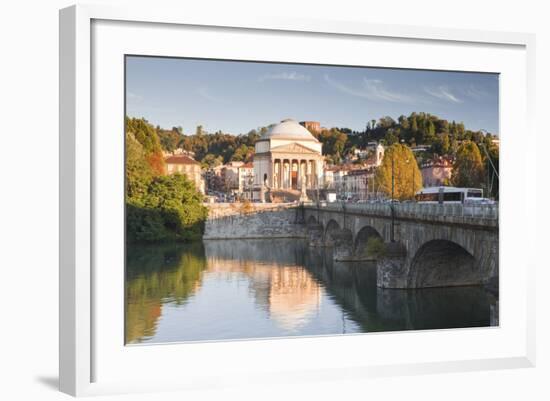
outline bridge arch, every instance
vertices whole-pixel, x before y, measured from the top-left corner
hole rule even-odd
[[[369,255],[367,249],[367,245],[369,241],[375,239],[380,240],[380,242],[384,242],[382,235],[374,227],[370,226],[363,226],[358,232],[355,239],[354,244],[354,254],[356,259],[365,260],[369,260],[374,259],[373,255]]]
[[[483,282],[483,272],[477,260],[470,252],[460,245],[453,241],[437,239],[439,240],[431,240],[423,244],[416,252],[411,262],[409,272],[409,285],[416,288],[423,287],[440,287],[455,286],[478,285]]]
[[[325,229],[324,238],[324,242],[326,246],[334,246],[335,240],[335,236],[340,229],[341,229],[339,223],[334,220],[330,220],[327,224]]]
[[[333,248],[333,259],[339,261],[344,261],[353,260],[353,234],[351,230],[347,228],[341,228],[339,224],[334,220],[330,220],[327,225],[325,232],[325,246]]]
[[[311,215],[307,220],[306,225],[309,226],[317,225],[318,223],[317,218],[316,220],[315,216]]]

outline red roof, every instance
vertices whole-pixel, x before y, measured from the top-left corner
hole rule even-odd
[[[200,164],[200,163],[189,156],[185,155],[181,154],[183,155],[176,155],[170,156],[165,159],[165,163],[170,164],[188,164],[186,165],[193,164]]]

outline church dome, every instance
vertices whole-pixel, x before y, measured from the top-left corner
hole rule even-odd
[[[262,135],[261,139],[288,139],[306,141],[310,141],[319,142],[306,128],[301,125],[296,121],[292,119],[285,119],[271,128],[263,135]]]

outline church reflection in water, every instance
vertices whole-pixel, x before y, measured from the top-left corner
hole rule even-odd
[[[291,239],[275,240],[236,240],[206,241],[201,244],[128,248],[126,294],[126,343],[148,342],[152,343],[309,335],[320,335],[379,331],[489,326],[490,322],[491,304],[495,302],[490,293],[479,287],[444,288],[416,290],[384,290],[376,287],[376,267],[368,262],[353,263],[333,262],[329,250],[308,248],[303,240]]]

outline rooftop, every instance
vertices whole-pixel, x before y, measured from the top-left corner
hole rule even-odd
[[[179,155],[174,155],[170,156],[165,159],[165,163],[170,164],[180,164],[191,165],[189,164],[195,165],[199,165],[200,163],[189,156],[184,154],[177,154]]]

